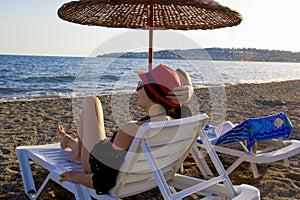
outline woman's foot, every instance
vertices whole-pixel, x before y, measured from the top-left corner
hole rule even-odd
[[[68,161],[76,163],[81,164],[81,160],[80,156],[76,153],[75,153],[71,155],[66,158]]]
[[[71,136],[66,133],[63,127],[64,126],[58,125],[57,132],[58,139],[59,139],[61,143],[60,145],[62,149],[71,148],[71,149],[76,155],[78,148],[78,144],[76,140],[71,137]]]

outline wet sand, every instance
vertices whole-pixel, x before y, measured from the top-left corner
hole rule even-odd
[[[49,144],[58,141],[55,134],[57,124],[61,123],[68,132],[74,133],[75,138],[77,130],[73,112],[75,103],[70,99],[39,99],[34,101],[0,102],[0,159],[1,163],[0,168],[1,172],[0,177],[0,199],[26,199],[18,162],[15,152],[16,147],[22,145]],[[223,120],[222,116],[234,123],[238,123],[250,117],[259,117],[274,114],[280,112],[285,112],[289,117],[294,126],[293,132],[290,138],[300,140],[300,81],[290,81],[286,82],[261,84],[247,84],[226,86],[225,90],[221,89],[216,90],[198,89],[195,92],[195,97],[190,106],[195,110],[194,113],[205,112],[217,122]],[[262,176],[257,179],[253,179],[249,163],[243,163],[229,176],[234,184],[250,184],[256,186],[261,192],[262,199],[300,199],[300,154],[289,159],[291,167],[286,168],[281,161],[273,163],[258,165],[258,170]],[[140,118],[145,113],[135,106],[135,94],[129,95],[120,95],[116,98],[108,95],[98,97],[100,98],[104,108],[106,131],[108,135],[117,130],[117,126],[124,120]],[[67,191],[62,189],[60,185],[50,182],[42,194],[40,199],[70,199],[75,198]],[[184,164],[186,174],[198,177],[202,177],[192,158],[188,157]],[[156,188],[148,192],[127,198],[128,199],[163,199]],[[42,168],[36,165],[32,165],[35,177],[37,178],[37,184],[40,184],[47,174]],[[220,158],[226,168],[232,160],[220,154]],[[121,107],[115,108],[115,104],[127,107],[128,113],[123,114],[118,111]],[[224,96],[220,101],[224,106],[220,109],[214,95]],[[222,112],[218,113],[219,108]]]

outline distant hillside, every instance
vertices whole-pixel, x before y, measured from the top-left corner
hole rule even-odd
[[[154,58],[159,59],[180,59],[203,60],[207,60],[211,59],[213,60],[236,61],[252,61],[275,62],[300,62],[300,52],[296,52],[275,50],[264,50],[252,48],[237,49],[235,48],[206,48],[204,49],[200,49],[178,50],[163,50],[154,52]],[[148,52],[129,52],[125,53],[113,53],[96,56],[99,57],[110,57],[133,58],[148,58]]]

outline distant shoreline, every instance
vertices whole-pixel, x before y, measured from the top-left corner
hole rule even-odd
[[[249,61],[272,62],[300,62],[300,52],[296,52],[276,50],[266,50],[251,48],[245,48],[241,49],[233,48],[206,48],[202,49],[198,49],[178,50],[165,50],[155,51],[153,54],[154,59],[169,59],[192,60],[208,60],[231,61]],[[148,52],[119,52],[115,53],[111,53],[107,54],[99,55],[96,57],[113,58],[137,58],[144,59],[148,58]]]
[[[212,48],[194,49],[181,50],[177,49],[173,50],[162,50],[154,52],[154,59],[170,59],[193,60],[205,60],[228,61],[243,61],[266,62],[290,62],[294,63],[296,62],[300,62],[300,52],[296,52],[281,50],[255,49],[257,48],[221,48],[216,47]],[[110,53],[98,55],[95,57],[104,58],[125,58],[148,59],[148,52],[116,52],[114,53]],[[27,56],[50,57],[59,57],[82,58],[87,58],[88,56],[52,55],[31,55],[21,54],[23,55],[14,54],[0,53],[0,56]]]

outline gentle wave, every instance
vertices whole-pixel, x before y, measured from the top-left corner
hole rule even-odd
[[[92,96],[112,95],[117,94],[117,95],[122,94],[131,94],[135,93],[135,89],[130,89],[116,90],[112,88],[113,89],[108,89],[104,91],[98,90],[100,91],[94,91],[86,92],[88,91],[78,92],[70,91],[46,93],[45,94],[39,93],[41,94],[34,94],[22,96],[12,96],[0,98],[0,103],[6,102],[19,101],[40,101],[45,99],[70,98],[78,98]],[[232,85],[247,84],[258,84],[271,83],[269,82],[253,82],[245,81],[241,83],[231,82],[230,82],[222,84],[209,84],[193,83],[194,88],[197,89],[215,87],[224,87]],[[280,81],[270,81],[273,82],[282,82]],[[0,93],[1,91],[4,88],[0,88]],[[300,80],[300,79],[294,79],[296,80]],[[294,80],[289,80],[292,81]]]
[[[108,74],[107,75],[103,75],[102,74],[101,79],[106,80],[118,81],[120,78],[120,76]]]
[[[134,90],[125,90],[123,91],[117,91],[119,92],[113,91],[91,92],[90,93],[82,92],[68,92],[70,93],[64,92],[56,92],[45,94],[34,94],[26,96],[12,96],[8,97],[0,98],[0,103],[6,102],[23,101],[39,101],[49,99],[55,99],[62,98],[60,99],[69,98],[78,98],[92,96],[112,95],[117,94],[117,95],[122,94],[130,94],[134,93]]]

